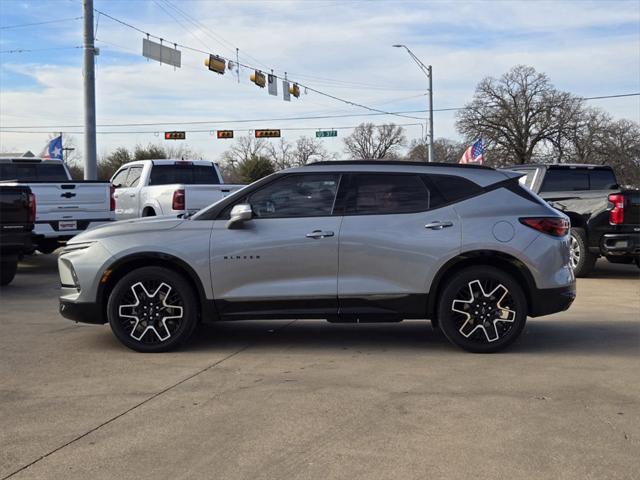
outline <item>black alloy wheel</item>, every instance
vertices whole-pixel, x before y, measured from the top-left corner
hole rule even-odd
[[[180,275],[171,270],[160,267],[142,267],[131,272],[118,281],[109,298],[107,308],[108,319],[113,332],[122,343],[131,349],[142,352],[160,352],[176,348],[190,337],[197,323],[197,303],[190,284]]]
[[[512,276],[496,268],[487,266],[468,267],[454,275],[447,284],[439,299],[438,320],[441,328],[445,335],[451,342],[469,352],[482,353],[492,353],[503,349],[515,341],[525,327],[527,312],[527,303],[522,289]]]

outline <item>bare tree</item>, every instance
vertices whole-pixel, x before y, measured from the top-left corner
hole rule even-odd
[[[239,137],[235,140],[230,149],[222,154],[222,160],[230,168],[235,168],[237,164],[241,162],[263,154],[266,146],[264,139],[257,139],[247,135],[248,136]]]
[[[466,147],[463,143],[445,138],[439,138],[434,141],[433,149],[436,161],[447,163],[458,163]],[[413,139],[410,144],[406,159],[410,161],[419,161],[426,162],[428,158],[428,144],[423,140],[419,140]]]
[[[498,79],[490,77],[484,79],[478,84],[472,101],[458,113],[456,127],[469,141],[482,136],[488,149],[496,149],[496,155],[488,155],[495,161],[507,161],[520,164],[530,162],[537,148],[543,147],[545,142],[549,142],[557,138],[564,126],[570,124],[580,107],[582,101],[568,93],[556,90],[546,75],[538,72],[531,66],[517,65]]]
[[[311,162],[324,161],[335,159],[335,156],[328,153],[324,146],[319,140],[304,136],[299,138],[296,142],[295,148],[292,154],[293,158],[293,164],[299,166],[305,165]]]
[[[265,148],[267,158],[269,159],[276,170],[280,170],[290,168],[293,164],[293,147],[291,143],[282,138],[274,144],[275,143],[268,143]]]
[[[364,123],[357,126],[353,133],[344,139],[345,150],[343,151],[355,159],[393,159],[397,158],[399,148],[406,144],[406,140],[403,127],[392,124],[388,124],[377,126],[370,123]]]

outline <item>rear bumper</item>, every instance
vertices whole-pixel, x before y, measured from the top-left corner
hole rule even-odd
[[[529,310],[529,316],[534,317],[543,316],[567,310],[576,298],[576,285],[573,281],[571,284],[564,287],[547,289],[534,289],[531,294],[531,304]]]
[[[636,233],[627,233],[605,234],[602,236],[600,248],[601,254],[608,256],[640,256],[640,232]]]
[[[59,221],[40,221],[35,224],[33,232],[34,238],[39,239],[50,239],[67,240],[89,229],[114,220],[110,218],[106,219],[94,219],[70,220],[77,222],[77,230],[59,230],[58,225]]]

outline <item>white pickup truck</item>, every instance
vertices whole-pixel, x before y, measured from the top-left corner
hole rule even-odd
[[[116,215],[117,220],[132,218],[167,215],[192,214],[245,186],[224,184],[218,166],[214,162],[202,160],[164,160],[143,160],[131,162],[124,165],[112,176],[111,183],[115,187]]]
[[[44,253],[51,253],[65,241],[91,227],[114,220],[115,203],[112,196],[113,192],[109,182],[95,181],[73,181],[64,163],[60,160],[21,157],[19,158],[0,158],[0,180],[5,184],[25,185],[30,187],[36,201],[36,215],[32,242],[36,249]]]

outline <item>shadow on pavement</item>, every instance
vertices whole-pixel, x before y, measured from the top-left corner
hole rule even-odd
[[[411,350],[436,351],[456,351],[457,347],[452,346],[441,332],[433,330],[427,322],[412,321],[395,324],[331,324],[323,322],[301,320],[287,326],[285,322],[223,322],[219,324],[201,326],[187,346],[182,351],[206,351],[222,344],[251,344],[253,348],[264,349],[311,350],[370,349],[386,351]],[[506,353],[560,353],[570,355],[637,355],[640,348],[640,331],[638,323],[618,321],[585,322],[573,321],[557,321],[546,319],[529,321],[521,337]]]

